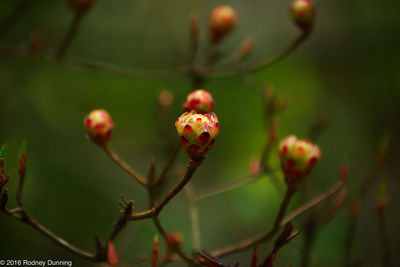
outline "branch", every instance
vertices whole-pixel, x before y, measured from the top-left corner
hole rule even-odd
[[[138,220],[152,217],[153,216],[158,215],[164,207],[164,206],[168,204],[171,199],[175,197],[175,195],[179,193],[184,186],[189,182],[194,173],[201,164],[203,162],[203,158],[199,160],[190,160],[186,173],[179,183],[155,206],[154,207],[142,212],[133,213],[131,214],[129,219],[132,220]]]
[[[252,247],[257,243],[267,242],[278,230],[311,208],[319,204],[330,197],[337,193],[344,185],[344,181],[339,181],[338,183],[329,189],[325,192],[321,194],[302,206],[297,209],[284,218],[278,227],[274,227],[264,234],[246,239],[239,243],[215,250],[212,254],[217,257],[221,257],[232,254],[238,252],[246,250]]]
[[[156,181],[154,181],[154,185],[157,185],[162,182],[163,179],[165,178],[173,164],[176,158],[179,153],[181,145],[179,142],[176,147],[172,153],[169,160],[162,171],[160,175]]]
[[[141,184],[144,186],[147,186],[147,183],[145,179],[136,171],[128,164],[119,157],[109,146],[105,144],[102,147],[107,154],[122,168],[127,172],[135,179]]]
[[[208,198],[227,192],[241,187],[245,185],[253,183],[259,180],[260,176],[251,176],[247,174],[239,178],[217,186],[213,188],[204,190],[199,193],[197,193],[195,197],[196,201],[204,200],[204,199]]]
[[[20,164],[19,175],[20,173],[19,182],[17,188],[16,198],[17,198],[18,207],[12,210],[7,209],[6,207],[2,207],[1,211],[5,213],[6,215],[22,222],[32,227],[54,242],[58,245],[62,247],[76,255],[87,260],[98,262],[107,260],[100,254],[96,255],[86,251],[78,248],[72,245],[43,226],[32,217],[28,213],[23,206],[22,197],[22,192],[23,184],[25,176],[25,165],[22,169]],[[22,164],[26,164],[26,159],[27,158],[23,158]],[[21,159],[20,162],[21,165]]]
[[[64,57],[67,50],[71,42],[75,36],[77,32],[79,26],[84,14],[83,12],[75,12],[73,18],[65,35],[56,53],[55,58],[57,61],[61,61]]]
[[[199,219],[199,212],[196,201],[194,190],[191,182],[185,187],[185,191],[187,198],[189,207],[189,211],[191,223],[192,231],[193,249],[197,251],[200,251],[201,247],[201,237]]]
[[[291,53],[297,48],[306,40],[309,35],[307,32],[302,31],[300,35],[293,40],[290,44],[281,51],[271,57],[268,57],[254,62],[239,64],[240,65],[231,66],[219,69],[215,68],[209,69],[203,69],[201,75],[204,77],[218,77],[229,76],[234,75],[240,73],[246,73],[255,71],[269,67],[283,59]]]

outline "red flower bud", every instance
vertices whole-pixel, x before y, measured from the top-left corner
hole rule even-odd
[[[166,238],[166,242],[168,246],[169,247],[173,249],[178,249],[182,243],[183,241],[183,236],[179,233],[170,233],[172,234],[168,234]]]
[[[109,263],[111,267],[117,267],[118,265],[118,259],[117,255],[113,241],[108,241],[108,245],[107,247],[108,249],[107,253],[108,263]]]
[[[213,9],[209,17],[209,30],[210,38],[211,42],[216,43],[220,41],[228,34],[234,29],[236,23],[237,17],[235,12],[232,7],[224,5],[225,6],[219,6]]]
[[[199,113],[209,113],[213,111],[215,104],[212,95],[208,92],[202,89],[198,89],[189,94],[183,105],[184,111],[185,112],[189,112],[193,110]]]
[[[281,162],[281,166],[282,170],[285,175],[285,180],[288,186],[295,186],[311,171],[314,166],[320,159],[322,154],[318,146],[314,145],[310,141],[306,140],[298,140],[295,135],[291,135],[282,140],[279,146],[278,156],[279,156]]]
[[[97,109],[92,111],[85,117],[84,122],[87,134],[92,141],[100,145],[102,145],[108,142],[111,136],[114,126],[113,122],[109,113],[105,110],[101,109]]]
[[[311,1],[307,0],[294,0],[291,4],[290,8],[290,12],[292,17],[294,21],[303,31],[308,32],[312,30],[312,27],[314,23],[315,17],[315,8]]]

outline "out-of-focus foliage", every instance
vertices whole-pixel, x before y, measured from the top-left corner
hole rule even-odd
[[[105,108],[111,113],[115,124],[111,145],[141,173],[146,173],[151,156],[156,156],[159,171],[166,159],[163,139],[175,136],[174,122],[181,112],[182,102],[191,89],[189,79],[172,77],[151,79],[104,73],[67,64],[21,57],[0,53],[0,142],[8,142],[7,171],[12,174],[8,186],[10,193],[10,205],[14,205],[17,170],[18,149],[23,138],[29,140],[29,156],[24,198],[26,208],[42,223],[77,246],[94,251],[93,233],[97,231],[104,240],[119,212],[117,201],[121,192],[135,201],[135,211],[146,209],[148,202],[146,192],[84,136],[83,118],[92,108]],[[254,73],[258,84],[273,84],[277,93],[292,99],[289,107],[279,118],[279,138],[293,133],[303,138],[314,120],[323,117],[328,123],[328,128],[318,141],[324,155],[307,182],[310,196],[319,193],[336,181],[343,156],[349,157],[349,191],[353,192],[367,172],[382,133],[389,129],[393,134],[388,157],[381,176],[387,179],[389,186],[388,221],[393,252],[400,250],[400,217],[395,211],[400,208],[398,169],[399,132],[400,56],[398,51],[400,18],[398,12],[400,5],[397,1],[327,1],[317,0],[317,19],[313,35],[300,49],[277,65]],[[169,68],[187,60],[189,16],[193,11],[200,14],[203,55],[205,46],[207,13],[217,4],[228,3],[235,8],[239,17],[237,28],[221,46],[227,54],[234,51],[244,37],[251,35],[255,38],[255,49],[247,61],[276,52],[298,33],[288,14],[289,1],[226,1],[98,0],[84,19],[77,35],[67,53],[71,55],[108,61],[124,66],[151,69]],[[260,153],[266,137],[263,121],[261,102],[240,76],[205,80],[204,88],[213,94],[221,130],[214,148],[206,155],[206,160],[193,179],[194,189],[199,190],[229,181],[246,173],[249,160]],[[283,194],[265,177],[256,183],[199,203],[203,247],[208,251],[266,230],[272,223]],[[57,48],[73,16],[63,1],[37,0],[32,2],[6,35],[0,37],[2,45],[19,44],[27,41],[36,30],[44,34],[47,48]],[[74,260],[74,266],[88,266],[86,262],[58,247],[29,227],[0,214],[0,259],[35,259]],[[338,266],[342,261],[347,212],[345,207],[330,224],[322,228],[312,254],[313,266]],[[151,221],[132,222],[115,243],[121,261],[135,263],[138,257],[147,259],[139,264],[148,267],[153,239],[156,230]],[[354,255],[378,266],[381,256],[374,201],[377,190],[370,190],[361,209],[361,223],[356,236]],[[191,248],[190,224],[184,194],[180,194],[162,213],[161,219],[169,231],[184,233],[184,250]],[[175,93],[172,111],[165,119],[169,124],[169,135],[157,136],[157,95],[164,87]],[[277,267],[292,263],[295,267],[301,252],[301,234],[293,245],[283,248],[277,260]],[[10,12],[15,1],[0,1],[0,23]],[[251,253],[241,253],[226,261],[250,262]],[[177,168],[183,168],[188,156],[181,151]],[[171,185],[179,179],[172,174],[168,179]],[[272,243],[259,247],[266,254]],[[305,200],[299,195],[292,206]],[[276,166],[277,158],[274,152],[271,160]],[[399,254],[394,254],[395,262],[400,263]]]

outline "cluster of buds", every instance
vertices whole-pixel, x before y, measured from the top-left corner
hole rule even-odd
[[[97,109],[92,111],[85,117],[84,121],[84,125],[88,136],[93,142],[97,144],[102,145],[106,144],[109,140],[111,136],[114,126],[113,122],[110,115],[106,110],[101,109]]]
[[[197,112],[197,113],[201,113],[203,114],[212,112],[215,106],[215,103],[211,94],[208,92],[202,89],[198,89],[189,94],[184,102],[183,106],[184,112],[189,112],[193,110]]]
[[[90,9],[93,4],[95,0],[67,0],[67,3],[70,8],[75,12],[81,14],[85,13],[86,12]]]
[[[306,140],[298,140],[295,135],[290,135],[281,141],[279,145],[279,150],[278,155],[280,159],[281,163],[281,167],[283,172],[285,176],[285,181],[289,187],[296,188],[301,180],[307,175],[308,175],[314,166],[320,159],[322,154],[318,146],[314,145],[310,141]]]
[[[195,160],[199,160],[203,158],[203,157],[213,145],[215,141],[215,137],[218,135],[219,129],[219,124],[217,116],[213,113],[209,114],[205,114],[197,113],[194,111],[186,112],[180,116],[177,120],[175,124],[178,134],[179,134],[181,143],[191,159]]]
[[[209,27],[210,41],[213,43],[217,43],[219,42],[234,29],[237,19],[236,13],[232,7],[225,5],[219,6],[213,9],[210,14],[208,24],[209,22]]]
[[[307,0],[294,0],[291,5],[290,7],[290,11],[292,18],[297,25],[299,27],[305,32],[310,32],[312,29],[314,23],[315,17],[315,8],[311,1]]]

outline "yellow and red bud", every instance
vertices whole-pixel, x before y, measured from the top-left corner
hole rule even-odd
[[[210,41],[213,43],[217,43],[221,41],[224,37],[232,31],[236,25],[237,17],[236,13],[232,7],[225,5],[219,6],[213,9],[210,14],[209,19],[209,23],[208,21],[209,27]]]
[[[219,132],[219,124],[217,116],[213,113],[209,114],[202,114],[192,111],[190,112],[186,112],[180,116],[177,120],[175,124],[181,143],[191,159],[202,159],[203,157],[214,144],[215,139]]]
[[[297,25],[305,32],[310,32],[312,29],[314,23],[315,17],[315,8],[311,1],[307,0],[295,0],[291,3],[290,10],[290,11],[292,18]]]
[[[88,136],[93,142],[97,144],[102,145],[106,144],[109,140],[111,136],[114,126],[113,122],[110,115],[106,110],[102,109],[97,109],[92,111],[85,117],[84,121],[84,125]]]
[[[185,112],[189,112],[193,110],[197,112],[198,113],[208,113],[212,112],[215,106],[215,103],[211,94],[208,92],[202,89],[198,89],[190,93],[187,97],[183,105],[184,111]]]
[[[295,135],[291,135],[280,141],[278,155],[280,159],[281,163],[281,167],[283,172],[285,176],[285,182],[290,186],[296,186],[304,177],[308,175],[313,168],[316,163],[320,160],[322,154],[318,146],[314,145],[310,141],[306,140],[299,140]]]

